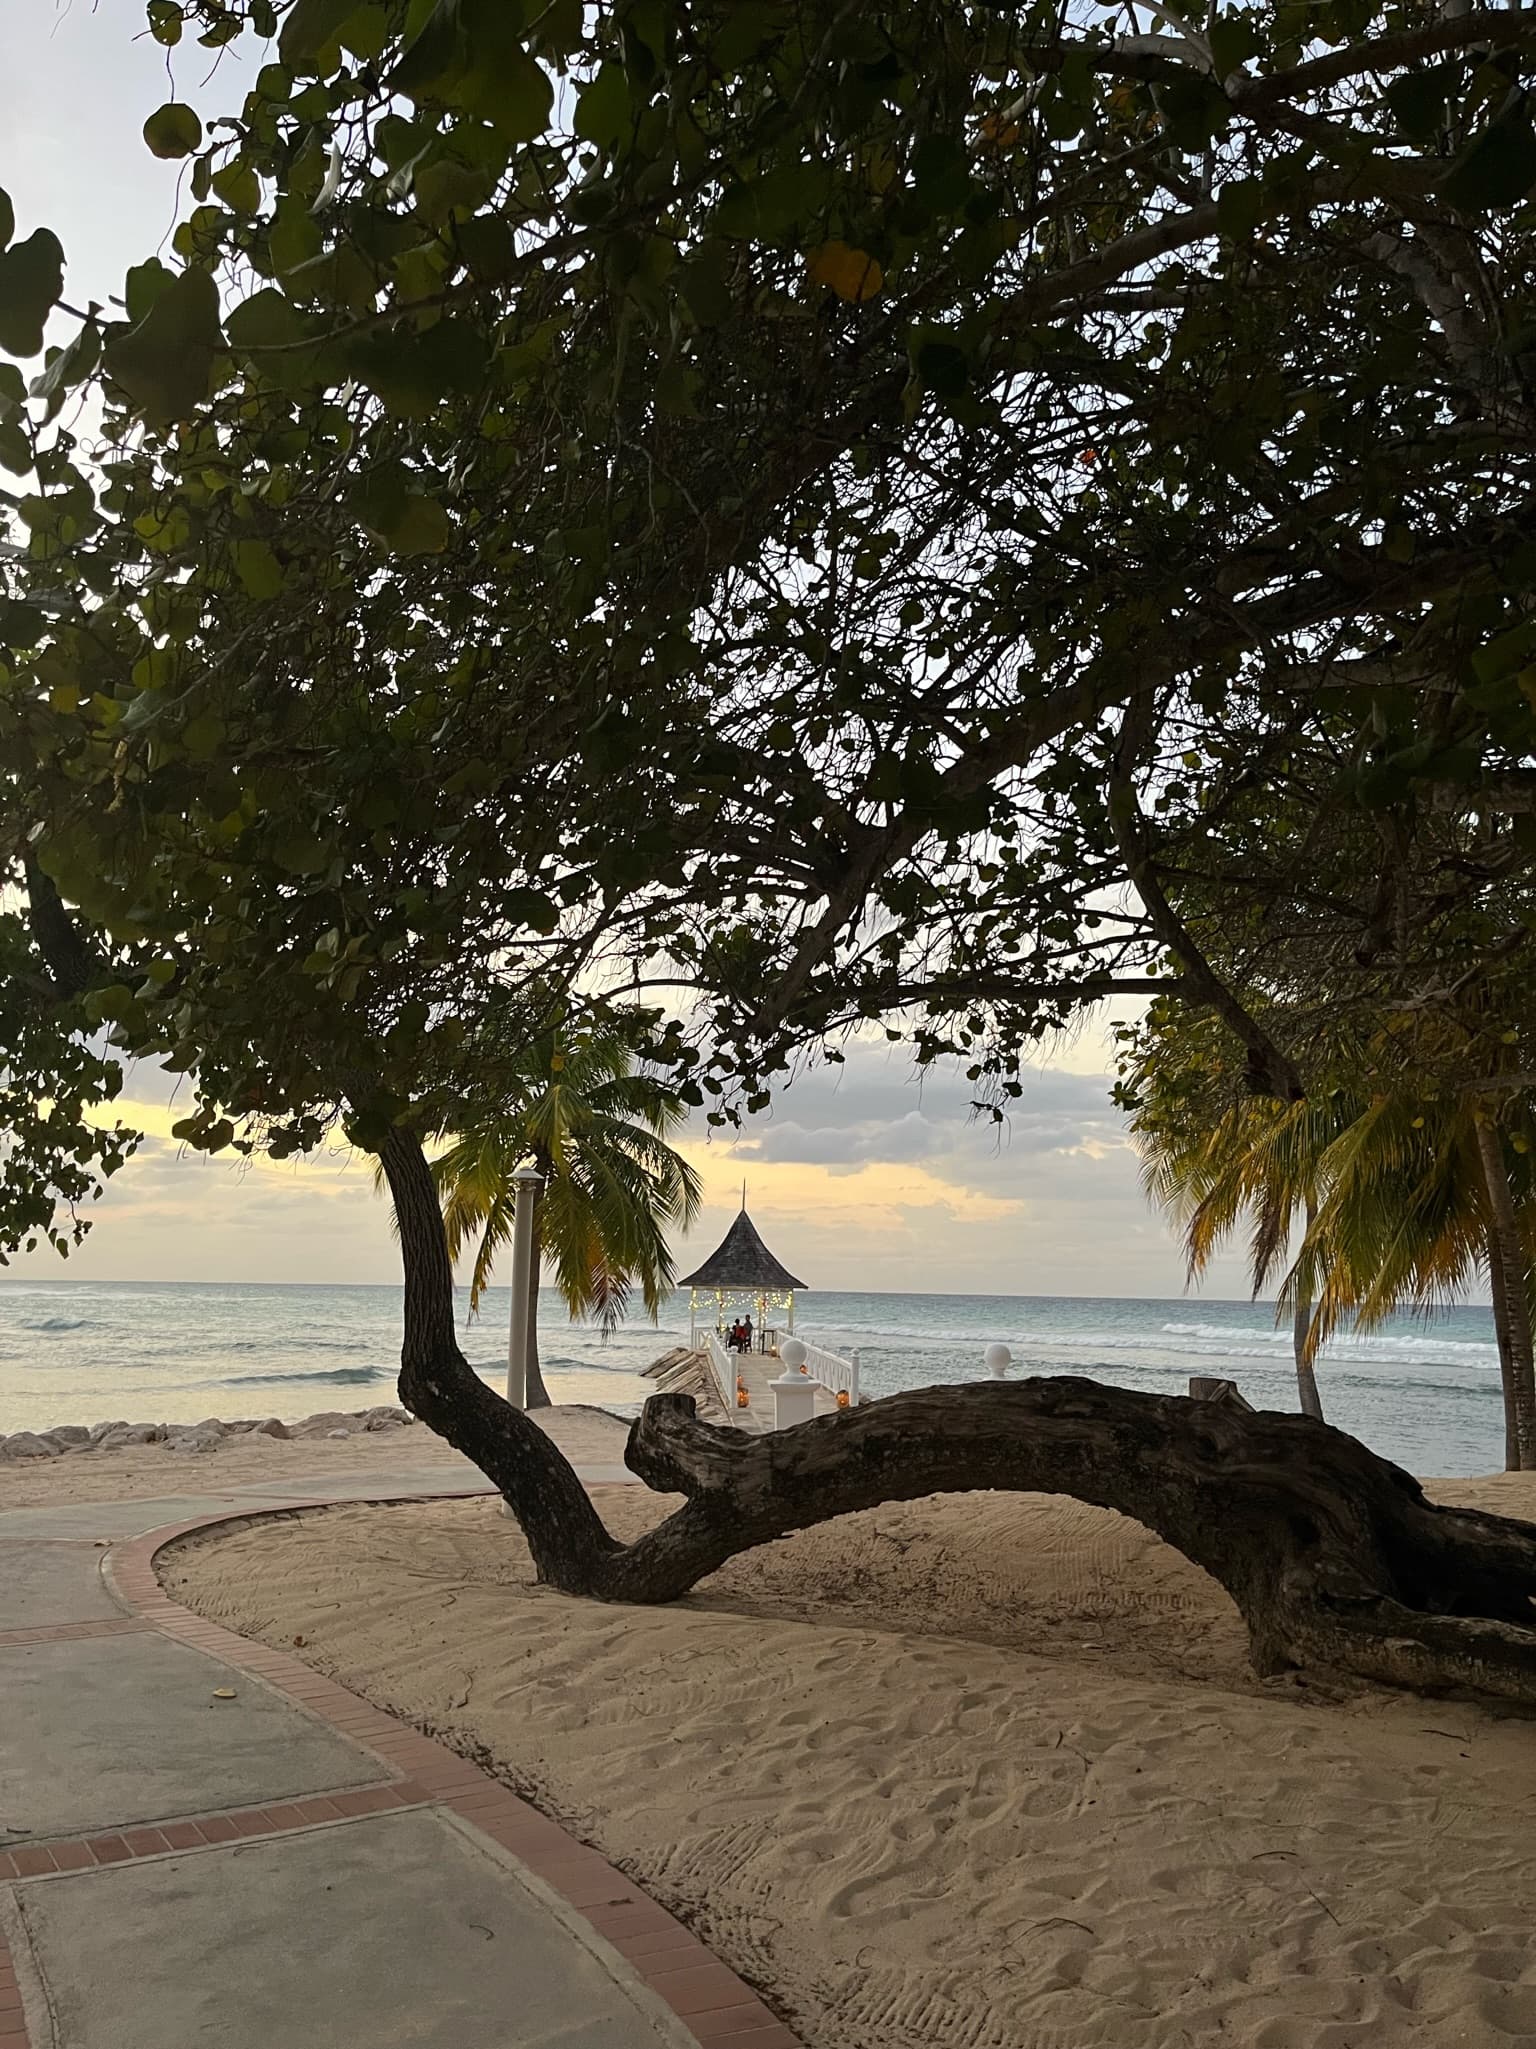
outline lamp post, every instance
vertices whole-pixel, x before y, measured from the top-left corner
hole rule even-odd
[[[515,1193],[511,1303],[508,1352],[507,1400],[514,1408],[527,1409],[527,1365],[529,1318],[533,1281],[533,1254],[535,1206],[543,1178],[535,1167],[526,1164],[517,1168],[512,1177]]]

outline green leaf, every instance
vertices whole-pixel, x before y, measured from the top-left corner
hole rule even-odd
[[[502,910],[509,919],[545,935],[554,931],[559,921],[559,907],[551,898],[541,892],[526,888],[513,888],[504,893],[501,903]]]
[[[1406,72],[1393,79],[1386,88],[1384,98],[1400,132],[1412,140],[1429,140],[1445,125],[1452,72],[1449,65],[1437,66]]]
[[[1158,103],[1164,118],[1164,133],[1178,147],[1189,152],[1201,151],[1226,131],[1232,121],[1232,106],[1222,88],[1215,79],[1205,75],[1181,74],[1162,83],[1159,88]]]
[[[174,47],[181,38],[184,22],[183,10],[178,0],[148,0],[147,13],[148,25],[153,38],[164,47]]]
[[[517,259],[516,243],[509,223],[496,215],[477,215],[457,222],[453,231],[459,254],[471,276],[486,282],[499,282],[511,274]]]
[[[678,283],[683,301],[699,326],[707,328],[720,326],[730,319],[735,302],[727,277],[730,255],[724,244],[704,242],[678,274]]]
[[[410,38],[388,82],[393,90],[413,99],[423,98],[441,81],[455,75],[463,62],[464,44],[460,0],[438,0],[415,34]]]
[[[51,230],[36,229],[30,237],[0,252],[0,347],[13,356],[31,357],[43,349],[45,322],[62,291],[64,263],[62,246]]]
[[[1224,80],[1259,53],[1262,42],[1253,20],[1237,14],[1216,14],[1210,19],[1206,30],[1217,80]]]
[[[447,512],[438,500],[409,493],[385,537],[393,550],[404,555],[442,552],[451,537],[452,528]]]
[[[31,396],[47,400],[46,418],[52,420],[61,408],[70,389],[84,380],[96,366],[101,354],[101,330],[92,319],[85,323],[72,341],[63,348],[50,353],[46,368],[31,384]]]
[[[931,133],[920,140],[913,153],[911,167],[914,190],[919,201],[936,213],[957,212],[964,206],[971,192],[970,156],[963,144],[953,136]]]
[[[234,309],[226,321],[226,333],[233,348],[266,380],[287,391],[315,390],[346,375],[339,364],[325,364],[323,344],[326,322],[324,316],[304,314],[278,290],[268,287]]]
[[[621,66],[611,61],[605,63],[581,91],[572,123],[577,135],[605,150],[614,148],[632,126],[633,106],[628,81]]]
[[[194,759],[208,759],[216,753],[224,741],[227,729],[223,719],[212,713],[203,713],[188,722],[181,732],[181,743],[187,754]]]
[[[259,212],[261,203],[260,181],[254,168],[247,162],[237,159],[213,175],[210,181],[211,188],[234,213],[252,217]]]
[[[279,41],[279,56],[282,63],[291,68],[316,55],[326,43],[333,39],[351,14],[357,11],[358,0],[297,0],[284,20]]]
[[[269,543],[259,538],[235,540],[230,547],[230,554],[239,580],[249,595],[258,600],[274,599],[283,590],[285,582],[284,570]]]
[[[931,329],[915,329],[908,344],[915,375],[922,387],[942,398],[956,398],[967,388],[970,377],[970,362],[966,351],[951,335]]]
[[[1489,126],[1469,142],[1440,181],[1440,194],[1461,212],[1474,213],[1513,208],[1536,186],[1536,143],[1525,94],[1521,94],[1503,109]]]
[[[1235,242],[1245,240],[1265,217],[1267,209],[1267,192],[1263,179],[1234,179],[1222,185],[1216,196],[1217,218],[1222,237]]]
[[[146,316],[160,295],[174,283],[178,273],[154,257],[144,263],[130,268],[125,282],[125,303],[129,322],[136,323]]]
[[[197,112],[187,103],[172,101],[164,104],[148,117],[143,128],[144,139],[152,154],[161,159],[171,160],[185,157],[199,148],[203,139],[203,126]]]
[[[1490,684],[1515,673],[1525,665],[1536,646],[1536,621],[1524,621],[1503,633],[1471,655],[1471,664],[1479,684]]]
[[[817,218],[824,210],[829,194],[829,173],[823,165],[802,163],[781,166],[763,175],[728,187],[716,209],[715,222],[718,232],[729,237],[777,240]]]
[[[271,850],[273,858],[286,871],[298,875],[314,874],[326,867],[330,858],[329,849],[315,835],[295,831],[287,834],[273,843]]]
[[[215,360],[222,348],[217,285],[208,272],[188,269],[162,290],[143,319],[108,342],[103,359],[107,372],[150,426],[161,426],[186,417],[208,394]]]

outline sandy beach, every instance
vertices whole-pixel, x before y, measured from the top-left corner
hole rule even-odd
[[[932,1499],[864,1513],[735,1560],[675,1608],[621,1611],[538,1589],[521,1538],[493,1502],[339,1508],[196,1542],[167,1557],[165,1581],[178,1598],[247,1634],[282,1646],[483,1761],[630,1872],[757,1986],[814,2049],[1350,2049],[1399,2044],[1481,2049],[1536,2042],[1536,1729],[1465,1704],[1252,1676],[1235,1610],[1214,1583],[1135,1524],[1054,1498],[997,1495]],[[289,1473],[403,1460],[401,1433],[385,1439],[220,1452]],[[1536,1518],[1536,1475],[1430,1484],[1438,1497]],[[623,1425],[555,1411],[551,1428],[584,1460],[616,1459]],[[121,1484],[129,1459],[59,1461],[4,1488]],[[611,1527],[632,1534],[668,1504],[633,1487],[597,1488]],[[412,1466],[441,1453],[413,1430]]]

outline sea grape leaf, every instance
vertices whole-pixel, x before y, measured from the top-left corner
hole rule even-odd
[[[148,117],[143,127],[144,139],[152,154],[161,159],[174,160],[191,154],[200,147],[203,137],[202,122],[196,111],[187,103],[171,101],[164,104]]]
[[[1506,209],[1517,205],[1536,184],[1536,137],[1524,93],[1511,100],[1485,129],[1469,141],[1440,182],[1440,194],[1462,212],[1475,213]]]
[[[29,357],[42,352],[45,323],[63,288],[64,260],[62,246],[51,230],[39,229],[23,241],[0,251],[0,347],[13,356]]]
[[[103,355],[106,370],[149,424],[160,427],[187,416],[208,394],[214,362],[222,347],[217,286],[209,272],[187,269],[161,291],[143,318],[110,340]]]

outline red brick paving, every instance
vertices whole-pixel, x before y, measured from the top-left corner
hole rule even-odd
[[[0,1934],[0,2049],[31,2049],[30,2037],[23,2009],[21,1993],[10,1950],[4,1938]]]
[[[170,1526],[113,1549],[106,1562],[109,1578],[134,1615],[123,1621],[0,1634],[0,1644],[155,1629],[265,1681],[378,1757],[397,1776],[388,1782],[250,1809],[165,1821],[160,1826],[0,1852],[0,1879],[46,1878],[60,1872],[321,1826],[424,1803],[444,1807],[511,1852],[618,1952],[705,2049],[802,2049],[796,2038],[755,1993],[677,1920],[602,1857],[478,1768],[280,1650],[249,1641],[188,1611],[165,1593],[154,1574],[153,1557],[167,1544],[196,1530],[327,1503],[302,1501],[275,1511],[243,1508]],[[0,1942],[0,2049],[31,2049],[8,1953]]]

